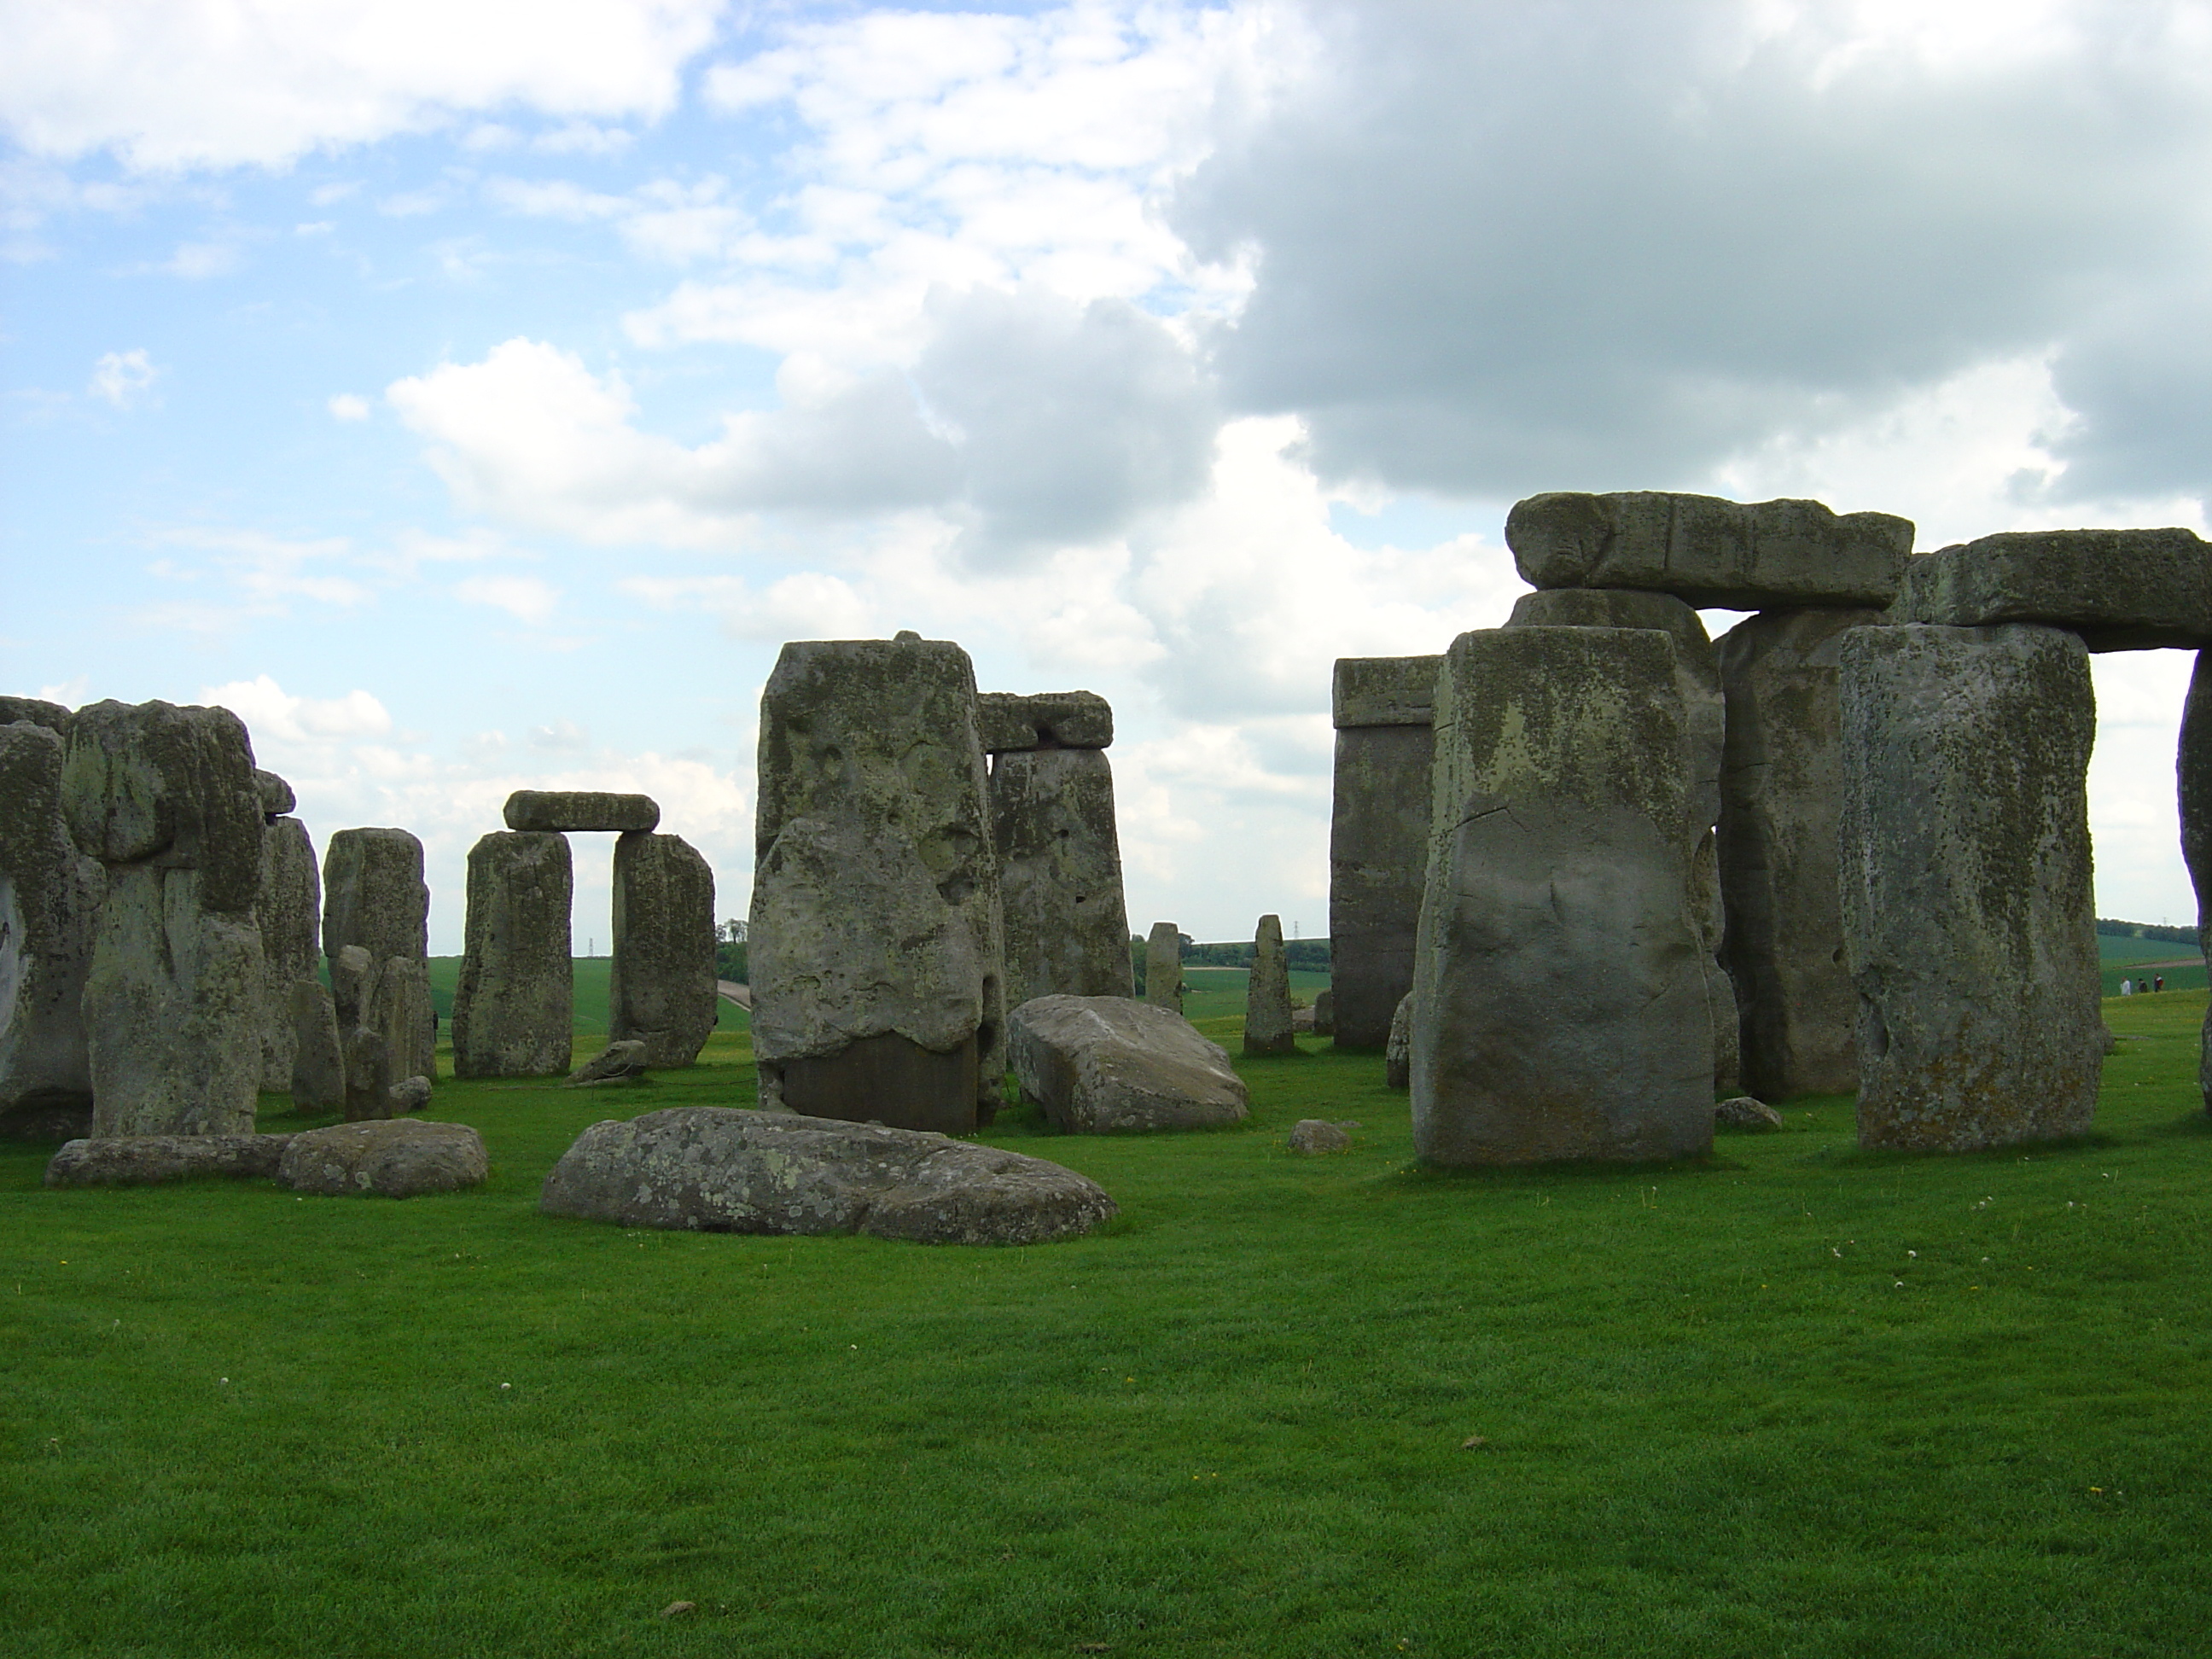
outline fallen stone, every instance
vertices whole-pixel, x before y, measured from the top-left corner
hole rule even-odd
[[[1840,652],[1844,793],[1839,839],[1843,930],[1858,1003],[1858,1138],[1863,1146],[1961,1151],[2081,1133],[2089,1128],[2102,1068],[2102,1030],[2085,779],[2096,722],[2087,652],[2074,633],[2021,624],[1978,629],[1899,624],[1852,631]]]
[[[332,959],[347,945],[361,945],[377,963],[396,957],[426,960],[428,891],[423,878],[423,854],[419,839],[404,830],[383,826],[342,830],[332,836],[325,854],[322,949]]]
[[[316,854],[304,824],[297,818],[276,817],[263,830],[261,873],[254,914],[262,946],[264,988],[260,1007],[261,1090],[282,1093],[292,1087],[296,1037],[289,989],[298,981],[314,978],[319,963],[321,890]]]
[[[1247,1054],[1294,1054],[1298,1053],[1293,1033],[1287,969],[1279,916],[1270,915],[1261,917],[1256,930],[1254,960],[1248,978],[1248,994],[1243,1047]]]
[[[574,982],[570,928],[573,878],[569,843],[554,832],[492,832],[480,838],[469,854],[464,954],[451,1017],[454,1073],[457,1077],[561,1077],[571,1067]]]
[[[525,790],[514,792],[504,805],[503,817],[509,830],[538,832],[650,832],[657,828],[661,809],[653,799],[646,795],[578,791],[556,792]]]
[[[1782,1127],[1782,1115],[1771,1107],[1750,1096],[1739,1096],[1718,1101],[1714,1110],[1717,1126],[1736,1129],[1762,1131]]]
[[[428,1106],[434,1092],[432,1081],[427,1077],[416,1074],[393,1085],[387,1092],[389,1108],[386,1115],[392,1119],[410,1116]]]
[[[591,1086],[609,1082],[629,1081],[643,1076],[648,1066],[647,1045],[639,1039],[613,1041],[593,1058],[574,1070],[567,1079],[567,1087]]]
[[[1410,1088],[1411,994],[1400,1000],[1391,1020],[1385,1053],[1386,1086],[1395,1090],[1407,1090]]]
[[[1504,532],[1522,578],[1538,588],[1635,588],[1670,593],[1695,605],[1750,611],[1804,605],[1887,605],[1896,597],[1915,533],[1911,521],[1877,512],[1837,515],[1819,501],[1784,499],[1747,505],[1703,495],[1646,492],[1597,495],[1557,491],[1518,501],[1509,514]]]
[[[72,719],[72,712],[63,705],[41,699],[0,695],[0,726],[20,722],[39,726],[66,738]]]
[[[1182,1002],[1182,985],[1180,932],[1174,922],[1156,922],[1150,931],[1146,946],[1146,1004],[1180,1016]]]
[[[21,1114],[26,1132],[91,1108],[90,1053],[81,1005],[94,948],[96,918],[106,882],[100,865],[80,853],[70,839],[62,805],[64,740],[50,727],[23,721],[0,726],[0,1121]]]
[[[1428,855],[1433,738],[1431,724],[1439,656],[1337,659],[1334,673],[1334,760],[1330,845],[1330,935],[1336,1044],[1347,1048],[1376,1048],[1386,1042],[1392,1012],[1412,986],[1421,896]]]
[[[1351,1138],[1346,1128],[1331,1121],[1307,1119],[1295,1124],[1288,1137],[1288,1148],[1293,1152],[1313,1155],[1347,1151],[1351,1148]]]
[[[933,1243],[1033,1243],[1082,1235],[1118,1212],[1112,1199],[1088,1178],[1047,1161],[930,1133],[799,1115],[700,1106],[656,1112],[588,1127],[547,1176],[540,1203],[544,1213],[635,1227],[745,1233],[852,1233]]]
[[[1223,1050],[1173,1012],[1124,999],[1057,995],[1034,1000],[1014,1011],[1009,1048],[1012,1071],[1025,1098],[1038,1104],[1054,1126],[1066,1133],[1100,1133],[1124,1131],[1210,1127],[1242,1121],[1249,1115],[1248,1093]]]
[[[489,1170],[483,1139],[474,1128],[461,1124],[398,1118],[337,1125],[290,1136],[277,1170],[278,1183],[300,1193],[316,1195],[372,1195],[402,1198],[459,1190],[481,1183]]]
[[[1063,748],[998,754],[990,777],[994,838],[999,859],[1008,1006],[1047,994],[1130,996],[1132,971],[1110,763],[1100,749]]]
[[[1110,746],[1113,739],[1112,710],[1108,700],[1094,692],[1079,691],[1031,694],[983,693],[978,696],[979,733],[982,749],[990,753],[1059,749],[1103,750]]]
[[[287,1002],[294,1035],[293,1063],[289,1088],[295,1111],[310,1115],[342,1109],[345,1103],[345,1056],[331,992],[316,979],[295,980],[287,989]]]
[[[295,811],[297,804],[295,792],[282,775],[257,768],[252,774],[258,799],[265,818],[272,820]]]
[[[227,1134],[164,1134],[72,1139],[58,1150],[45,1171],[44,1184],[50,1188],[153,1185],[206,1176],[232,1178],[274,1176],[292,1135]]]
[[[2092,652],[2172,647],[2193,649],[2212,642],[2212,548],[2186,528],[2019,532],[1999,533],[1914,558],[1908,564],[1891,620],[1960,627],[2025,623],[2063,628],[2081,635]]]
[[[609,989],[611,1038],[641,1042],[653,1068],[678,1068],[692,1065],[717,1024],[714,876],[704,859],[680,836],[632,831],[617,837],[613,858],[612,955]]]

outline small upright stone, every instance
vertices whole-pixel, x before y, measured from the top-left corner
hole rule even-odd
[[[1432,707],[1440,656],[1338,659],[1334,669],[1333,714],[1335,732],[1330,846],[1329,923],[1336,1043],[1344,1048],[1376,1048],[1386,1042],[1392,1011],[1413,983],[1416,935],[1429,848]]]
[[[1180,1015],[1182,1005],[1182,982],[1180,931],[1174,922],[1156,922],[1151,929],[1146,946],[1146,1002]]]
[[[1246,1054],[1281,1054],[1298,1053],[1292,1030],[1291,1000],[1279,917],[1268,914],[1260,918],[1256,931],[1254,958],[1249,976],[1243,1048]]]
[[[261,937],[264,973],[260,1024],[262,1091],[285,1093],[292,1085],[296,1036],[290,989],[296,981],[315,979],[319,963],[321,892],[315,852],[304,823],[295,817],[273,816],[262,830],[262,866],[254,917]],[[264,771],[256,779],[274,777]]]
[[[91,962],[97,913],[106,882],[100,864],[79,853],[70,839],[61,805],[64,741],[52,727],[24,722],[0,726],[0,1126],[19,1121],[26,1131],[88,1113],[93,1101],[89,1056],[81,1002]]]
[[[654,799],[646,795],[577,791],[556,792],[524,790],[513,793],[504,806],[503,818],[510,830],[540,832],[650,832],[657,828],[661,811]]]
[[[1412,999],[1410,994],[1400,1000],[1391,1022],[1385,1054],[1385,1086],[1402,1091],[1410,1088],[1411,1011]]]
[[[658,1069],[687,1066],[694,1062],[717,1021],[714,874],[703,858],[680,836],[632,830],[617,837],[613,860],[613,939],[610,986],[611,1040],[642,1042],[647,1065]]]
[[[563,1075],[570,1069],[573,1024],[573,962],[569,933],[574,874],[566,836],[554,832],[493,832],[480,838],[469,854],[465,949],[451,1022],[456,1077],[546,1077]]]
[[[305,978],[294,981],[287,988],[287,1003],[293,1031],[293,1059],[289,1086],[295,1112],[313,1115],[341,1109],[345,1103],[345,1056],[332,995],[319,979]]]

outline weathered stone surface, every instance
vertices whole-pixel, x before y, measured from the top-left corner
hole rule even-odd
[[[746,1233],[860,1233],[923,1243],[1032,1243],[1081,1235],[1118,1212],[1111,1198],[1089,1179],[1042,1159],[927,1133],[800,1115],[690,1107],[647,1114],[627,1122],[604,1121],[585,1131],[548,1176],[540,1203],[544,1213],[635,1227]]]
[[[1047,994],[1130,996],[1132,974],[1110,763],[1099,750],[1066,748],[998,754],[990,777],[994,843],[999,858],[1008,1006]]]
[[[343,1034],[369,1023],[374,997],[378,964],[365,946],[349,944],[330,957],[331,986],[338,1028]]]
[[[393,1085],[388,1091],[389,1109],[386,1114],[388,1118],[410,1117],[428,1105],[434,1093],[433,1082],[427,1077],[418,1074],[408,1077]]]
[[[2096,720],[2086,651],[2075,634],[2019,624],[1984,629],[1904,625],[1852,631],[1840,650],[1844,798],[1839,837],[1843,928],[1858,1004],[1858,1136],[1863,1146],[1963,1150],[2079,1133],[2090,1126],[2103,1060],[2085,777]]]
[[[332,994],[318,979],[301,978],[287,987],[287,1004],[294,1035],[292,1070],[289,1085],[295,1111],[313,1114],[340,1109],[345,1103],[345,1057]]]
[[[1316,992],[1310,1011],[1311,1015],[1310,1027],[1316,1036],[1333,1036],[1334,1031],[1334,993],[1329,988]]]
[[[1182,982],[1180,932],[1174,922],[1155,922],[1147,939],[1145,1001],[1150,1006],[1180,1015],[1182,1004]]]
[[[1113,736],[1112,710],[1107,699],[1094,692],[1080,691],[1031,694],[981,693],[978,699],[979,736],[983,750],[990,753],[1056,749],[1103,750],[1111,745]]]
[[[390,1091],[398,1075],[386,1035],[370,1025],[357,1025],[343,1032],[345,1067],[344,1117],[350,1122],[379,1121],[392,1116]]]
[[[196,871],[196,903],[204,912],[232,915],[250,912],[258,890],[263,816],[253,780],[252,753],[243,723],[228,709],[154,702],[133,706],[108,700],[78,709],[70,724],[64,766],[63,793],[64,814],[80,851],[109,866],[143,866]]]
[[[1689,903],[1686,717],[1673,641],[1654,630],[1531,627],[1471,632],[1455,641],[1438,684],[1432,853],[1422,916],[1409,1051],[1415,1147],[1422,1159],[1444,1164],[1674,1158],[1708,1151],[1712,1131],[1712,1041],[1700,933]]]
[[[157,1185],[199,1177],[249,1178],[275,1176],[292,1135],[244,1133],[205,1135],[164,1134],[74,1139],[63,1146],[50,1162],[43,1178],[47,1188]]]
[[[510,830],[540,832],[650,832],[657,828],[661,811],[656,801],[646,795],[595,792],[521,790],[512,793],[504,805],[503,818]]]
[[[2081,635],[2092,652],[2171,647],[2195,648],[2212,642],[2212,548],[2186,528],[2005,532],[1911,559],[1891,620],[1958,627],[2028,623],[2065,628]]]
[[[1733,981],[1719,959],[1725,930],[1715,830],[1708,830],[1693,853],[1690,868],[1689,906],[1698,927],[1714,1057],[1714,1089],[1722,1094],[1741,1087],[1741,1011]]]
[[[88,1110],[92,1100],[88,1048],[80,1006],[93,952],[96,915],[106,883],[101,866],[76,850],[67,830],[61,801],[64,742],[53,729],[27,721],[0,726],[0,1118],[20,1119],[27,1130],[46,1123],[52,1113]]]
[[[462,1124],[399,1118],[341,1124],[293,1135],[284,1150],[277,1171],[278,1183],[300,1193],[316,1195],[370,1195],[400,1198],[454,1191],[480,1184],[488,1172],[488,1159],[482,1139],[475,1129]]]
[[[1279,918],[1269,914],[1260,918],[1255,934],[1255,957],[1248,978],[1248,993],[1243,1037],[1243,1051],[1249,1054],[1280,1054],[1298,1053],[1293,1035],[1288,974]]]
[[[1328,1121],[1307,1119],[1295,1124],[1288,1137],[1288,1150],[1296,1153],[1316,1155],[1349,1151],[1352,1139],[1346,1127]]]
[[[469,854],[464,957],[456,988],[452,1021],[454,1074],[459,1077],[563,1076],[571,1067],[574,970],[569,935],[573,881],[570,847],[564,836],[551,832],[493,832],[480,838]]]
[[[0,696],[0,726],[23,721],[43,727],[66,738],[73,716],[70,710],[60,704],[40,699],[10,696]]]
[[[1432,724],[1436,678],[1443,660],[1437,655],[1380,658],[1347,658],[1336,659],[1333,677],[1333,725],[1338,729],[1397,726],[1428,726]]]
[[[257,797],[265,818],[274,819],[293,812],[296,807],[295,792],[282,775],[257,768],[253,773]]]
[[[2177,761],[2178,799],[2181,847],[2197,900],[2199,951],[2212,945],[2212,654],[2200,650],[2193,671],[2179,731]],[[2200,1053],[2199,1077],[2201,1095],[2208,1112],[2212,1112],[2212,1008],[2208,1008]],[[2118,1044],[2112,1038],[2104,1050],[2109,1054]]]
[[[421,842],[409,831],[395,828],[368,827],[343,830],[332,836],[325,851],[323,876],[325,899],[322,945],[325,956],[334,959],[347,945],[362,945],[374,963],[397,957],[426,960],[428,892],[423,879],[423,857]]]
[[[1671,593],[1696,605],[1747,610],[1809,605],[1886,605],[1895,597],[1914,537],[1912,522],[1879,512],[1837,515],[1817,501],[1781,500],[1747,504],[1699,495],[1646,491],[1599,495],[1556,491],[1517,502],[1506,519],[1506,537],[1522,578],[1538,588],[1635,588]]]
[[[611,1037],[644,1042],[649,1064],[656,1068],[686,1067],[694,1062],[718,1020],[714,875],[705,860],[681,836],[629,831],[617,840],[613,860],[613,942],[610,984]]]
[[[966,1132],[991,1113],[1004,1070],[1005,975],[999,884],[971,663],[957,645],[903,635],[892,641],[797,641],[785,645],[762,696],[755,876],[749,933],[753,1036],[763,1104],[825,1117],[873,1119],[900,1127]]]
[[[1738,1096],[1720,1100],[1715,1107],[1716,1124],[1735,1129],[1765,1131],[1781,1127],[1784,1120],[1774,1109],[1752,1097]]]
[[[1398,1090],[1410,1089],[1410,1064],[1412,999],[1410,994],[1401,1000],[1393,1015],[1389,1031],[1385,1053],[1386,1086]]]
[[[1231,1067],[1226,1053],[1174,1012],[1124,998],[1059,996],[1033,1000],[1013,1011],[1010,1046],[1012,1069],[1025,1098],[1039,1104],[1050,1121],[1065,1132],[1094,1133],[1133,1130],[1208,1127],[1243,1121],[1249,1115],[1248,1091]]]
[[[1420,901],[1428,855],[1433,740],[1430,722],[1440,656],[1391,659],[1340,659],[1334,671],[1335,750],[1330,845],[1330,936],[1336,1043],[1345,1048],[1375,1048],[1386,1042],[1391,1012],[1411,988]]]
[[[276,817],[263,830],[261,875],[254,915],[262,942],[264,981],[259,1023],[262,1066],[260,1088],[281,1093],[291,1088],[296,1036],[289,993],[295,981],[314,977],[319,964],[321,891],[316,854],[304,824],[296,818]]]
[[[629,1082],[642,1076],[647,1068],[647,1045],[640,1039],[627,1039],[612,1042],[593,1058],[574,1070],[567,1079],[565,1086],[578,1087],[592,1086],[611,1082]]]
[[[1843,793],[1838,659],[1851,629],[1881,624],[1882,613],[1865,609],[1771,611],[1744,620],[1717,641],[1728,708],[1719,836],[1720,876],[1727,921],[1722,952],[1741,1006],[1741,1085],[1765,1099],[1854,1091],[1859,1081],[1854,1036],[1858,1000],[1844,963],[1837,871],[1837,828]]]

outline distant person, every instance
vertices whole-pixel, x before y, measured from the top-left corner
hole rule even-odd
[[[2163,979],[2162,975],[2154,975],[2154,991],[2158,992],[2163,992]]]
[[[2130,996],[2133,993],[2133,985],[2130,980],[2124,978],[2120,983],[2119,989],[2119,994],[2124,997]]]

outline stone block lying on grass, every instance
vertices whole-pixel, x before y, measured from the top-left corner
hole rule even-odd
[[[456,1190],[481,1183],[489,1170],[486,1152],[477,1131],[465,1125],[401,1118],[337,1125],[291,1136],[276,1172],[279,1183],[298,1192],[319,1195],[368,1194],[399,1198]]]
[[[1350,1150],[1351,1141],[1348,1129],[1358,1125],[1308,1119],[1295,1123],[1288,1139],[1288,1148],[1293,1152],[1313,1155],[1346,1151]]]
[[[243,1134],[125,1136],[70,1140],[58,1150],[45,1171],[44,1184],[51,1188],[161,1184],[203,1176],[243,1178],[275,1176],[292,1135]]]
[[[665,1110],[588,1127],[556,1166],[544,1182],[540,1207],[547,1214],[656,1229],[780,1234],[861,1233],[930,1243],[1031,1243],[1081,1235],[1119,1212],[1110,1196],[1087,1178],[1044,1160],[923,1132],[784,1114],[704,1107]]]
[[[1011,1018],[1009,1048],[1012,1068],[1025,1098],[1038,1103],[1055,1127],[1070,1133],[1207,1127],[1240,1121],[1249,1115],[1248,1093],[1224,1051],[1173,1012],[1121,998],[1057,995],[1035,999],[1018,1006]]]
[[[1751,1097],[1739,1096],[1720,1101],[1716,1107],[1716,1121],[1718,1126],[1738,1129],[1762,1131],[1782,1127],[1782,1115],[1771,1107]]]
[[[609,1043],[599,1054],[574,1070],[567,1079],[565,1086],[582,1087],[612,1082],[630,1081],[642,1076],[647,1069],[647,1044],[642,1039],[625,1039]]]

